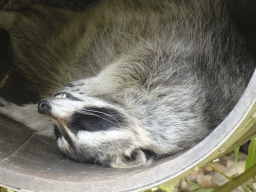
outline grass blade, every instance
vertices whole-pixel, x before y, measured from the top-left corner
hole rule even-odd
[[[207,164],[208,166],[212,168],[212,169],[220,174],[229,180],[231,180],[233,179],[229,177],[215,168],[208,163]]]
[[[248,155],[246,160],[245,169],[244,171],[248,170],[248,169],[256,163],[256,135],[251,138],[251,142],[248,149]]]
[[[238,147],[234,150],[236,156],[235,165],[236,169],[238,169],[238,155],[240,146]]]

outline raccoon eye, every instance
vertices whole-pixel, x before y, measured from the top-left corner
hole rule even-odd
[[[58,98],[62,98],[62,99],[67,97],[66,94],[59,94],[53,97]]]
[[[73,96],[73,95],[68,92],[64,91],[62,91],[57,93],[53,96],[56,98],[59,99],[67,99],[75,101],[82,101],[82,100],[78,98]]]
[[[55,94],[54,97],[56,98],[63,99],[68,98],[68,95],[66,93],[62,92],[59,92]]]

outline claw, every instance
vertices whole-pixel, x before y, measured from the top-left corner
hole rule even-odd
[[[68,83],[69,87],[79,86],[83,86],[85,84],[83,82],[75,81]]]
[[[64,86],[66,87],[74,87],[74,85],[70,83],[69,83]]]

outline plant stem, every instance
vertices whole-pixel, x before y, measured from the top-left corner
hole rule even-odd
[[[246,171],[240,175],[232,179],[232,180],[221,186],[216,188],[213,192],[227,192],[232,190],[238,187],[256,175],[256,164],[255,164]]]
[[[215,168],[208,163],[206,164],[215,171],[217,172],[228,179],[228,180],[232,180],[233,179],[229,177]]]

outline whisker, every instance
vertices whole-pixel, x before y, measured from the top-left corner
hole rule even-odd
[[[115,123],[109,120],[104,118],[99,115],[93,114],[95,113],[91,113],[87,111],[82,110],[84,111],[80,111],[79,113],[87,115],[91,115],[97,117],[98,117],[112,124],[116,124]],[[85,112],[87,113],[84,113]],[[119,122],[118,121],[118,123],[119,123]]]
[[[120,125],[122,125],[120,123],[116,118],[109,114],[99,111],[92,110],[88,109],[84,109],[84,111],[88,112],[92,112],[93,113],[94,112],[106,115],[106,116],[110,117],[114,120]]]

